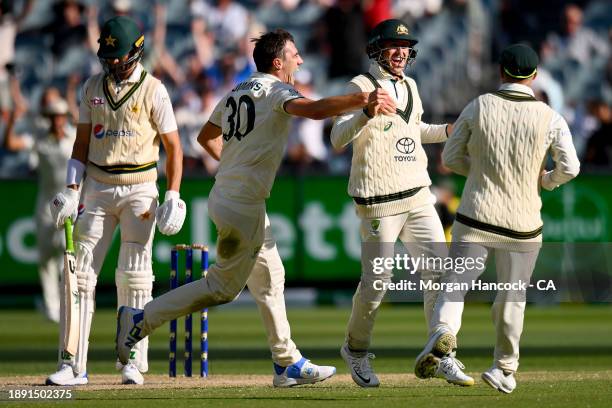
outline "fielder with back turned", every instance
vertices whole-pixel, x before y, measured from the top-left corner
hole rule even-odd
[[[121,244],[115,276],[119,306],[126,305],[142,308],[151,298],[153,279],[151,252],[155,221],[163,234],[172,235],[180,230],[186,215],[185,203],[178,197],[182,170],[182,152],[171,102],[164,85],[146,71],[139,62],[144,51],[144,36],[131,18],[115,17],[106,22],[101,31],[98,56],[105,71],[88,79],[83,88],[76,139],[68,166],[66,182],[67,188],[56,196],[49,206],[58,228],[68,217],[75,218],[81,192],[81,204],[74,232],[77,282],[79,297],[78,341],[76,353],[64,353],[60,359],[59,370],[47,378],[47,385],[82,385],[88,382],[86,367],[89,335],[94,311],[94,297],[97,277],[118,224],[121,231]],[[129,359],[118,365],[122,372],[122,384],[143,384],[143,374],[148,368],[146,339],[131,350]],[[157,168],[160,140],[166,151],[167,190],[164,203],[158,209]]]
[[[361,92],[314,101],[304,97],[293,87],[293,74],[303,62],[290,33],[280,29],[267,33],[256,39],[253,55],[258,71],[245,81],[239,84],[221,100],[198,136],[198,141],[220,164],[209,198],[209,214],[217,229],[217,262],[209,268],[207,277],[174,289],[148,303],[143,310],[126,307],[119,310],[116,343],[119,359],[125,362],[132,346],[165,322],[207,307],[224,304],[233,301],[247,285],[257,304],[266,330],[273,361],[273,386],[286,387],[323,381],[335,373],[335,367],[315,365],[302,356],[292,339],[286,313],[284,295],[284,270],[266,211],[265,201],[269,195],[286,146],[292,115],[316,119],[320,119],[363,107],[368,103],[378,106],[381,100],[389,96],[383,91]]]
[[[456,173],[467,177],[452,231],[451,258],[482,259],[481,264],[463,271],[447,271],[443,283],[465,283],[469,285],[484,272],[484,263],[489,255],[495,254],[497,282],[504,283],[528,282],[531,278],[542,242],[542,229],[540,187],[550,191],[575,177],[579,171],[579,163],[567,123],[563,118],[544,103],[536,100],[530,86],[537,73],[538,56],[529,46],[517,44],[506,48],[502,53],[500,63],[501,86],[497,91],[480,96],[468,104],[461,114],[443,152],[443,163]],[[503,393],[511,393],[516,387],[515,373],[518,367],[520,338],[523,327],[526,291],[498,291],[492,309],[493,322],[496,330],[496,340],[492,367],[481,375],[487,384]],[[454,291],[440,295],[435,305],[428,343],[416,360],[415,373],[419,378],[428,378],[442,371],[447,380],[463,375],[462,367],[455,365],[456,337],[460,327],[466,291]],[[545,172],[544,167],[549,152],[555,165],[553,170]]]

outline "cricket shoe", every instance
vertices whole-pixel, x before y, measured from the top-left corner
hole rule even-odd
[[[273,385],[276,387],[290,387],[298,385],[311,384],[318,382],[323,381],[332,376],[336,373],[336,368],[331,366],[318,366],[312,363],[308,360],[302,357],[299,361],[287,367],[283,367],[275,363],[274,364],[274,372]]]
[[[66,363],[63,363],[58,371],[50,375],[45,381],[45,385],[58,386],[86,385],[88,381],[87,373],[79,374],[75,374],[71,365]]]
[[[142,385],[144,382],[144,378],[134,363],[128,361],[128,364],[124,365],[122,369],[122,384],[131,384]]]
[[[452,356],[446,356],[441,358],[434,377],[446,379],[447,382],[457,385],[464,386],[470,386],[474,385],[474,379],[463,372],[465,366],[457,359]]]
[[[423,379],[435,377],[441,358],[450,354],[456,349],[457,345],[455,336],[451,333],[446,331],[438,331],[433,334],[420,354],[416,357],[414,370],[416,377]]]
[[[378,387],[380,383],[370,364],[370,360],[375,358],[374,354],[366,352],[356,352],[352,351],[348,348],[348,344],[345,343],[341,348],[340,353],[347,365],[351,374],[353,381],[358,385],[362,387]]]
[[[510,394],[516,387],[516,382],[513,372],[505,372],[501,369],[494,366],[482,374],[481,378],[490,386],[495,389],[503,393]]]
[[[142,309],[137,309],[126,306],[122,306],[118,309],[117,316],[117,326],[115,344],[116,342],[116,351],[118,359],[123,365],[127,365],[130,357],[133,346],[145,337],[142,333],[142,329],[144,318],[144,313]]]

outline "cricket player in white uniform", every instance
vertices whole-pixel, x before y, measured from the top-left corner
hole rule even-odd
[[[380,23],[372,30],[366,52],[372,61],[368,72],[352,79],[348,86],[349,92],[366,91],[382,88],[388,92],[390,99],[387,103],[394,111],[390,114],[375,116],[376,112],[373,107],[348,113],[337,118],[332,129],[332,144],[337,148],[353,143],[353,156],[348,191],[355,202],[357,213],[361,220],[362,268],[361,280],[353,298],[353,307],[341,353],[355,382],[361,387],[378,387],[379,381],[370,364],[373,354],[368,353],[377,311],[386,291],[380,288],[380,282],[390,282],[393,270],[385,270],[381,275],[373,272],[372,258],[382,257],[393,258],[395,241],[400,238],[412,257],[444,257],[447,253],[446,241],[440,219],[434,207],[435,197],[430,191],[431,182],[427,170],[427,157],[421,144],[445,142],[451,125],[430,125],[421,120],[423,110],[415,81],[403,73],[416,56],[414,47],[417,42],[401,20],[391,19]],[[437,294],[435,290],[423,290],[426,323],[429,324]],[[441,271],[422,269],[418,271],[424,280],[436,279]]]
[[[121,245],[115,277],[118,297],[118,306],[127,305],[142,308],[151,298],[153,279],[151,252],[155,221],[163,234],[172,235],[180,231],[186,215],[185,203],[180,199],[179,190],[182,171],[182,153],[175,119],[168,93],[162,83],[145,71],[140,62],[144,46],[144,37],[136,24],[128,17],[116,17],[107,21],[102,28],[98,55],[105,71],[88,79],[83,88],[76,139],[68,166],[65,190],[57,195],[50,205],[52,214],[59,228],[67,217],[74,217],[81,196],[81,204],[75,230],[76,272],[78,281],[79,301],[79,340],[76,355],[62,354],[59,370],[48,377],[47,383],[53,385],[76,385],[88,383],[86,367],[89,335],[94,311],[94,297],[97,278],[117,225],[121,232]],[[143,384],[143,375],[148,369],[146,340],[130,351],[130,357],[121,366],[123,384]],[[165,202],[158,209],[157,168],[160,139],[167,153],[166,173],[168,181]],[[85,171],[87,176],[79,190]]]
[[[155,299],[144,307],[144,311],[130,308],[121,308],[118,316],[117,349],[120,361],[126,361],[133,344],[166,322],[203,308],[230,302],[236,298],[247,284],[257,303],[267,333],[274,366],[273,386],[280,387],[309,384],[327,379],[335,373],[335,367],[315,365],[303,357],[292,340],[284,302],[284,270],[266,213],[265,201],[268,197],[287,142],[292,115],[320,119],[363,107],[368,103],[378,105],[384,93],[380,91],[339,96],[313,101],[303,97],[293,88],[293,74],[303,62],[289,33],[281,29],[262,35],[256,42],[253,54],[258,71],[245,81],[239,84],[221,100],[200,133],[198,140],[211,155],[220,161],[215,183],[209,195],[209,214],[216,226],[218,234],[216,263],[209,269],[207,277],[173,290]]]
[[[443,152],[443,163],[455,172],[467,177],[452,233],[451,259],[483,259],[467,271],[447,271],[442,283],[467,282],[468,286],[484,272],[484,264],[489,254],[495,254],[497,282],[513,284],[530,281],[542,242],[541,189],[551,190],[577,176],[580,166],[567,123],[561,116],[544,103],[536,100],[530,86],[537,73],[538,56],[529,46],[518,44],[507,47],[502,53],[500,63],[501,87],[495,92],[482,95],[468,104],[461,114]],[[525,290],[498,290],[492,309],[492,316],[496,334],[493,366],[482,375],[482,379],[490,386],[504,393],[510,393],[517,387],[514,375],[518,368],[520,338],[523,327],[525,304]],[[422,379],[432,376],[438,366],[448,365],[448,369],[443,370],[447,375],[461,376],[463,367],[453,366],[451,358],[457,346],[456,337],[460,328],[466,290],[440,294],[435,306],[428,344],[416,359],[415,374]],[[549,151],[556,168],[550,171],[543,170]]]
[[[10,117],[5,132],[6,136],[5,145],[9,150],[28,150],[32,152],[30,160],[32,164],[37,170],[37,194],[35,211],[39,277],[41,283],[43,298],[43,309],[47,318],[55,322],[60,322],[60,277],[63,254],[65,247],[63,231],[58,231],[49,211],[49,202],[65,185],[65,181],[67,162],[70,157],[76,134],[76,129],[68,119],[69,108],[67,102],[59,96],[41,106],[41,113],[49,122],[48,127],[35,126],[31,133],[27,132],[18,135],[13,131],[14,115]]]

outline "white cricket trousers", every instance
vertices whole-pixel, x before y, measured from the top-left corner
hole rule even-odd
[[[117,226],[121,229],[121,244],[137,244],[150,260],[150,256],[154,231],[158,194],[156,183],[152,182],[130,185],[113,185],[99,182],[91,178],[87,178],[83,186],[81,202],[83,206],[74,228],[74,239],[76,255],[76,270],[79,293],[79,343],[75,359],[76,363],[75,371],[79,373],[86,372],[86,367],[90,333],[95,307],[95,288],[105,257],[110,246]],[[147,344],[145,340],[138,348],[136,359],[139,369],[144,373],[147,369]],[[150,279],[152,285],[153,275],[149,264]],[[118,306],[127,304],[118,298]]]
[[[498,291],[491,309],[492,317],[496,332],[496,339],[494,353],[494,365],[503,370],[514,372],[518,369],[519,361],[519,343],[523,328],[525,304],[525,293],[521,291]],[[519,252],[496,248],[483,244],[463,241],[461,236],[453,237],[450,252],[450,257],[455,258],[461,257],[466,259],[482,257],[485,261],[490,254],[494,254],[497,278],[497,282],[529,282],[535,266],[539,251],[539,245],[534,245],[533,251]],[[449,331],[456,337],[460,329],[466,291],[454,291],[450,293],[443,293],[439,296],[434,309],[430,334],[436,333],[440,331]],[[476,267],[460,276],[450,271],[442,278],[442,282],[468,282],[468,286],[484,272],[484,268]]]
[[[266,330],[273,361],[282,366],[287,366],[299,361],[302,357],[291,338],[290,328],[286,313],[284,294],[285,272],[272,234],[269,220],[265,211],[265,204],[257,205],[247,205],[229,202],[218,198],[213,189],[209,197],[209,214],[217,229],[217,253],[216,262],[209,268],[207,277],[179,287],[154,299],[145,306],[143,332],[149,334],[164,323],[204,308],[228,303],[234,300],[247,285],[257,304]]]
[[[370,345],[376,315],[386,291],[374,288],[374,282],[378,280],[385,282],[391,282],[392,270],[386,270],[381,274],[374,274],[372,264],[372,258],[377,257],[393,258],[395,254],[395,243],[399,237],[412,257],[446,257],[447,249],[443,227],[433,204],[427,204],[400,214],[378,218],[362,218],[360,231],[362,243],[362,251],[361,264],[362,270],[361,279],[353,298],[353,304],[346,334],[346,341],[351,350],[367,350]],[[428,327],[437,296],[437,291],[425,290],[423,294],[425,319]],[[442,271],[419,270],[422,279],[429,280],[438,278]]]

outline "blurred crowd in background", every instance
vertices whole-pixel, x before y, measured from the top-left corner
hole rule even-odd
[[[32,143],[19,143],[26,135],[46,134],[56,116],[66,117],[60,126],[75,126],[81,85],[87,77],[102,70],[96,56],[100,24],[114,15],[129,15],[142,26],[146,45],[143,65],[166,84],[172,98],[185,154],[185,176],[213,176],[217,165],[196,142],[196,136],[222,95],[255,71],[250,39],[279,26],[291,31],[305,62],[296,76],[296,86],[306,97],[315,98],[343,92],[347,81],[368,68],[365,46],[368,31],[379,22],[391,17],[403,19],[419,40],[417,60],[406,72],[417,81],[425,111],[424,120],[431,123],[453,122],[465,105],[478,94],[495,89],[499,82],[498,54],[503,47],[514,42],[525,42],[540,52],[541,64],[535,84],[536,96],[564,115],[570,125],[584,171],[610,171],[612,160],[612,2],[608,0],[577,1],[551,0],[229,0],[110,0],[104,1],[0,0],[0,139],[0,178],[33,177],[37,161],[32,159]],[[333,151],[328,138],[331,123],[295,118],[281,174],[349,174],[351,151]],[[432,173],[449,174],[439,161],[441,146],[427,145]],[[58,99],[67,101],[65,109],[56,110]],[[163,158],[158,169],[163,172]]]

